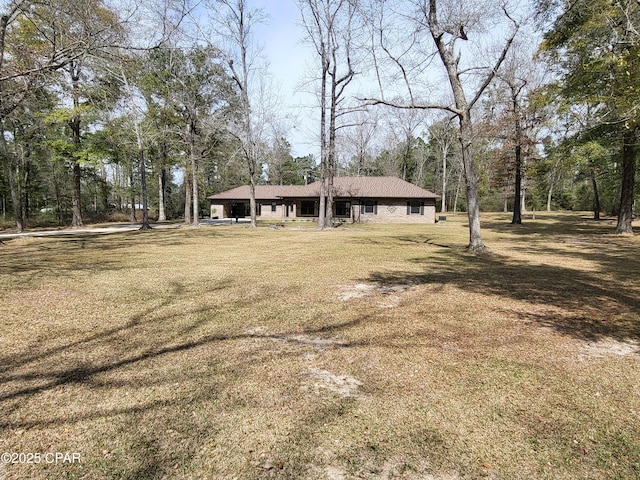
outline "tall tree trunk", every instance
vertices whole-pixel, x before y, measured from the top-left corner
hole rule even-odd
[[[52,180],[53,182],[54,192],[56,204],[56,214],[59,225],[63,225],[62,202],[61,186],[57,176],[54,171]]]
[[[318,216],[318,220],[317,227],[320,229],[324,229],[326,225],[325,224],[326,200],[327,188],[327,174],[326,172],[327,168],[326,161],[321,160],[320,169],[320,188],[319,195]]]
[[[189,144],[188,158],[189,166],[189,170],[185,177],[185,187],[189,187],[185,193],[184,216],[184,223],[193,225],[195,227],[199,226],[198,209],[198,169],[197,171],[198,164],[196,160],[196,134],[194,121],[191,117],[187,124],[187,137]],[[193,208],[193,216],[190,215]]]
[[[6,167],[11,195],[14,217],[16,224],[16,231],[19,233],[23,232],[25,227],[22,210],[21,198],[15,178],[10,155],[9,157],[5,156]]]
[[[158,222],[162,222],[166,221],[166,209],[165,205],[166,193],[166,179],[167,173],[165,168],[161,167],[159,171],[158,179],[159,181],[159,197],[158,218]]]
[[[329,63],[326,52],[323,50],[321,60],[323,65],[321,83],[321,90],[320,99],[321,107],[320,130],[320,149],[321,153],[320,166],[320,187],[319,198],[318,221],[317,225],[319,229],[324,229],[326,226],[325,212],[326,214],[326,202],[328,171],[328,164],[329,160],[328,155],[327,128],[327,106],[326,102],[327,92],[327,82]]]
[[[547,212],[551,212],[551,208],[552,196],[553,187],[551,185],[548,190],[547,197]]]
[[[522,142],[522,131],[519,112],[517,96],[514,93],[512,96],[515,127],[515,180],[514,206],[511,224],[522,224],[522,217],[521,217],[523,201],[522,182],[522,161],[521,154],[522,150],[521,146]],[[514,90],[512,87],[512,93]]]
[[[331,2],[315,0],[306,0],[309,16],[303,11],[303,21],[320,58],[321,70],[320,82],[321,88],[319,101],[321,114],[320,124],[321,175],[318,220],[318,229],[333,227],[334,179],[337,170],[336,147],[336,121],[339,105],[344,98],[345,89],[353,79],[354,73],[351,61],[351,47],[352,24],[356,10],[355,2],[347,1]],[[338,66],[339,59],[345,68],[339,75]]]
[[[23,164],[23,194],[24,198],[23,203],[23,222],[26,226],[27,221],[30,217],[30,197],[29,197],[31,178],[30,150],[31,148],[29,144],[26,149],[23,153],[22,166]]]
[[[72,133],[72,140],[75,152],[79,151],[81,146],[80,125],[81,122],[78,110],[80,106],[80,96],[78,84],[80,77],[80,68],[79,62],[75,61],[70,63],[70,71],[72,83],[73,104],[75,112],[74,116],[69,123]],[[74,156],[71,160],[73,173],[72,222],[72,227],[77,228],[83,226],[81,206],[81,168],[77,159]]]
[[[473,132],[471,116],[471,106],[467,100],[458,69],[458,61],[454,55],[454,44],[447,44],[445,40],[445,32],[438,22],[436,10],[436,0],[430,0],[428,17],[430,32],[438,50],[439,55],[446,70],[456,108],[456,113],[459,123],[459,139],[461,148],[467,199],[467,212],[469,220],[469,241],[468,250],[477,253],[482,252],[486,247],[483,242],[481,234],[479,214],[478,182],[472,155]]]
[[[593,189],[594,196],[593,205],[594,220],[600,220],[600,212],[601,208],[598,188],[596,174],[595,170],[591,168],[591,181]]]
[[[453,208],[453,215],[455,216],[457,212],[457,207],[459,196],[460,190],[460,186],[462,182],[462,178],[463,172],[461,168],[460,170],[456,186]]]
[[[257,227],[257,207],[255,195],[256,175],[259,164],[257,145],[258,139],[253,127],[252,121],[253,117],[249,94],[250,82],[249,78],[252,62],[249,51],[252,23],[252,12],[247,12],[247,6],[244,0],[238,0],[234,2],[225,2],[233,18],[225,27],[233,31],[234,43],[239,50],[241,74],[237,71],[232,58],[227,59],[233,78],[240,90],[241,106],[241,111],[243,119],[243,136],[242,141],[245,159],[249,171],[250,195],[249,201],[250,207],[250,224],[253,228]]]
[[[141,187],[142,221],[141,230],[150,230],[151,228],[149,221],[148,210],[147,182],[146,179],[146,165],[143,136],[141,131],[137,105],[135,101],[133,91],[130,86],[130,85],[123,67],[121,71],[123,82],[129,92],[131,104],[134,106],[134,128],[136,136],[138,153],[138,165],[140,173]],[[132,176],[132,186],[133,184],[133,174]],[[134,219],[135,217],[135,209],[134,212]]]
[[[255,182],[252,177],[250,180],[250,223],[251,227],[257,227],[257,212],[256,208],[255,187]]]
[[[76,228],[83,226],[83,221],[81,211],[81,169],[80,165],[77,161],[73,161],[73,169],[72,173],[73,177],[73,186],[72,209],[72,227]]]
[[[136,211],[136,201],[134,185],[134,168],[132,163],[129,170],[130,190],[129,188],[130,194],[130,203],[131,207],[130,212],[130,220],[133,224],[137,222]]]
[[[191,212],[192,190],[191,184],[192,178],[189,170],[187,170],[184,178],[185,196],[184,218],[184,222],[187,226],[191,224]]]
[[[2,130],[0,134],[1,153],[5,164],[10,190],[17,232],[20,233],[24,231],[25,226],[23,220],[21,198],[15,179],[13,170],[14,166],[14,156],[9,150],[5,135],[5,117],[3,116],[0,122],[0,126]],[[5,52],[5,42],[6,32],[10,19],[9,15],[2,15],[0,18],[0,69],[4,68]],[[2,90],[3,85],[0,82],[0,93],[4,93]]]
[[[9,185],[14,217],[16,224],[16,230],[19,234],[24,231],[25,225],[23,219],[21,197],[19,190],[19,186],[16,182],[13,167],[14,169],[14,155],[9,150],[5,135],[4,120],[0,124],[2,131],[0,134],[0,138],[1,152],[7,174]]]
[[[333,228],[334,183],[334,177],[336,173],[337,166],[336,155],[336,128],[337,106],[338,97],[337,90],[337,66],[334,55],[334,59],[331,76],[331,92],[329,118],[329,136],[327,160],[327,198],[325,222],[325,227],[329,228]]]
[[[441,211],[442,213],[446,213],[447,209],[446,200],[447,176],[447,165],[448,147],[446,143],[442,150],[443,159],[442,164],[442,176],[443,174],[442,183]]]
[[[247,158],[249,174],[249,187],[250,221],[250,225],[253,229],[257,227],[257,207],[255,194],[257,161],[256,156],[256,150],[253,144],[253,130],[251,126],[250,117],[247,115],[246,122],[246,134],[248,138],[247,151]]]
[[[147,187],[146,176],[146,165],[144,151],[142,148],[139,151],[139,161],[140,165],[141,185],[142,209],[142,223],[141,230],[150,230],[151,226],[149,222],[148,209]]]
[[[636,163],[637,136],[636,127],[631,127],[625,131],[623,150],[623,163],[622,182],[620,206],[617,225],[615,232],[618,234],[632,234],[633,230],[632,226],[634,197],[634,190]]]
[[[523,200],[522,183],[520,157],[519,147],[516,147],[516,155],[515,178],[515,182],[514,205],[513,214],[511,224],[521,224],[522,222],[521,211],[522,213],[522,200]]]
[[[103,166],[101,169],[102,179],[103,181],[101,185],[102,202],[103,210],[108,213],[109,209],[109,198],[111,189],[108,182],[106,168]]]
[[[469,110],[459,117],[460,125],[460,139],[465,177],[469,225],[469,242],[468,249],[474,252],[481,252],[486,248],[482,240],[481,234],[479,212],[478,182],[472,155],[472,146],[473,134]]]
[[[195,228],[199,226],[199,194],[198,190],[197,169],[197,163],[194,154],[191,158],[192,168],[192,178],[191,183],[193,199],[192,205],[193,215],[192,220],[192,224]]]
[[[330,172],[327,177],[326,204],[325,223],[325,227],[329,228],[333,228],[333,217],[334,195],[334,178],[335,174],[334,173],[335,169],[334,165],[330,163],[327,168]]]
[[[253,229],[257,227],[257,207],[255,193],[257,164],[256,153],[256,149],[253,143],[253,130],[250,123],[250,119],[248,116],[247,121],[248,123],[246,129],[249,139],[248,162],[250,182],[250,225]]]

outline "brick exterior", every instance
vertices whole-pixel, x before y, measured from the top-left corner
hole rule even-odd
[[[367,223],[435,223],[436,217],[436,210],[435,199],[428,199],[424,201],[424,205],[422,209],[423,214],[417,213],[407,214],[407,200],[401,199],[379,199],[376,204],[375,213],[362,213],[361,205],[352,205],[353,218],[356,222]]]

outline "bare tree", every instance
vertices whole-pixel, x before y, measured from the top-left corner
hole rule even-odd
[[[257,125],[256,113],[255,96],[260,93],[256,73],[260,72],[264,73],[265,66],[260,63],[260,51],[253,40],[253,31],[256,25],[267,21],[267,17],[262,9],[250,8],[245,0],[219,0],[211,6],[214,13],[212,19],[217,26],[217,33],[225,40],[224,55],[232,76],[240,95],[241,127],[241,133],[238,137],[242,146],[242,153],[249,172],[251,226],[256,228],[257,222],[255,188],[261,172],[261,161],[262,139],[260,134],[261,126]]]
[[[372,167],[373,150],[375,146],[376,135],[378,131],[378,116],[375,110],[369,111],[358,111],[353,113],[350,117],[349,122],[352,127],[345,131],[341,138],[340,143],[344,149],[350,156],[348,168],[351,173],[360,176],[365,176],[369,174]]]
[[[441,205],[441,212],[447,212],[447,195],[446,195],[448,184],[448,160],[453,148],[452,148],[456,138],[450,124],[450,120],[445,119],[433,123],[429,129],[429,137],[430,143],[436,147],[438,156],[440,157],[442,167],[442,182]]]
[[[338,125],[338,117],[345,113],[346,89],[356,74],[354,64],[354,48],[355,24],[357,20],[357,0],[298,0],[304,27],[307,33],[307,39],[313,46],[320,62],[320,75],[318,79],[320,83],[319,103],[320,107],[320,160],[321,182],[318,218],[318,228],[331,228],[333,223],[333,182],[337,166],[336,145]]]
[[[140,107],[138,95],[137,95],[129,80],[129,76],[125,69],[123,64],[120,65],[120,74],[121,80],[125,88],[127,99],[127,107],[130,111],[134,128],[138,158],[138,163],[140,172],[141,182],[142,218],[142,223],[141,230],[149,230],[152,228],[149,221],[146,173],[145,148],[143,131],[142,130],[142,121],[144,113]],[[132,203],[132,209],[136,207]]]
[[[396,139],[402,143],[403,147],[400,153],[400,175],[403,180],[408,181],[413,181],[412,174],[413,165],[410,164],[411,160],[412,149],[417,130],[424,124],[425,118],[425,111],[417,109],[394,109],[391,115],[387,118],[387,122],[391,131]]]
[[[515,76],[506,76],[504,81],[509,86],[514,128],[514,168],[515,172],[514,189],[514,209],[511,224],[522,224],[522,212],[525,208],[524,196],[525,194],[522,183],[523,169],[523,157],[522,159],[524,136],[523,137],[522,112],[523,109],[521,96],[524,89],[527,85],[527,80],[523,78],[519,79]]]
[[[522,42],[515,42],[506,59],[498,77],[506,88],[506,96],[508,104],[506,111],[508,137],[513,148],[514,190],[514,203],[512,224],[522,224],[522,213],[525,209],[525,193],[524,174],[527,157],[531,156],[531,145],[534,143],[542,123],[542,114],[534,108],[530,98],[543,86],[546,76],[546,71],[542,69],[542,64],[534,58],[534,45],[527,45]]]
[[[477,0],[472,4],[443,0],[416,0],[407,2],[391,2],[393,17],[400,18],[410,36],[393,52],[384,40],[384,31],[390,26],[378,19],[381,48],[385,52],[390,64],[400,71],[397,77],[406,84],[410,102],[406,103],[390,101],[384,98],[370,99],[370,103],[388,105],[399,108],[438,109],[450,112],[458,119],[458,129],[465,179],[470,238],[468,249],[474,252],[481,252],[486,248],[482,240],[479,215],[478,180],[474,164],[472,147],[474,135],[472,109],[494,78],[503,62],[519,29],[519,24],[502,3],[496,7],[494,2]],[[433,42],[436,54],[444,68],[449,87],[451,102],[435,103],[420,101],[415,88],[421,81],[411,76],[417,73],[422,74],[431,60],[431,52],[422,51],[421,34],[426,31]],[[473,61],[462,62],[464,53],[470,55],[472,47],[481,45],[480,36],[486,23],[491,21],[504,23],[505,19],[510,26],[510,30],[496,56],[491,59],[476,52]],[[387,13],[384,5],[377,18],[382,20]],[[416,29],[407,29],[405,24],[411,21]],[[413,15],[406,15],[407,5],[413,9]],[[471,39],[470,45],[461,45],[461,42],[467,42]],[[474,35],[479,35],[474,42]],[[396,23],[395,28],[400,28]]]

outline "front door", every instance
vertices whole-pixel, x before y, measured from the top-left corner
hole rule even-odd
[[[231,217],[234,218],[244,218],[246,209],[245,204],[240,202],[236,202],[238,203],[233,203],[231,206]]]

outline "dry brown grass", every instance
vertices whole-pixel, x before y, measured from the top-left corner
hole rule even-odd
[[[463,251],[468,237],[463,216],[432,226],[345,226],[329,232],[232,226],[10,241],[0,247],[0,452],[80,452],[81,464],[0,465],[0,478],[245,478],[348,479],[352,478],[459,479],[490,478],[557,479],[636,478],[640,476],[640,329],[639,237],[613,237],[610,222],[593,222],[574,214],[542,215],[520,227],[509,226],[506,215],[484,216],[484,236],[494,253],[475,257]]]

